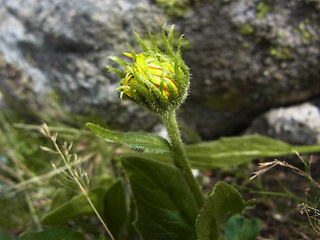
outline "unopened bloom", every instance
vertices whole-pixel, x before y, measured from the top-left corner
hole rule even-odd
[[[131,49],[130,53],[124,53],[125,56],[133,59],[133,62],[126,62],[118,58],[111,58],[123,66],[125,72],[122,72],[111,67],[107,67],[117,73],[121,78],[119,90],[121,91],[120,95],[122,99],[124,95],[133,101],[158,114],[161,114],[177,108],[181,105],[186,97],[189,85],[189,73],[187,67],[181,58],[180,53],[180,46],[176,52],[174,52],[172,47],[173,25],[170,29],[168,36],[166,36],[163,29],[163,40],[166,47],[166,53],[163,53],[156,45],[151,34],[150,35],[150,39],[153,44],[153,48],[148,48],[143,42],[137,34],[135,34],[143,50],[143,53],[136,54]]]
[[[174,80],[174,67],[167,61],[162,61],[155,58],[153,56],[149,57],[145,54],[141,53],[136,56],[136,63],[134,66],[136,71],[143,77],[149,80],[154,86],[160,90],[164,97],[169,98],[170,96],[170,92],[174,91],[174,94],[178,94],[177,84]],[[129,71],[127,76],[121,84],[123,86],[130,86],[132,82],[136,83],[137,82],[133,74]],[[128,95],[127,96],[131,97],[129,92],[125,87],[121,93]],[[123,54],[129,57],[133,58],[131,54],[127,53]],[[134,91],[136,91],[135,87],[130,88]],[[150,88],[147,89],[151,92]]]

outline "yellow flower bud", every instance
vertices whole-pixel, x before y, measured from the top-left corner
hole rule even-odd
[[[150,39],[153,44],[152,48],[147,47],[137,34],[135,34],[144,52],[136,55],[131,49],[130,53],[122,53],[126,56],[133,59],[133,62],[126,62],[118,58],[111,58],[123,66],[124,70],[124,73],[111,67],[107,67],[117,73],[121,78],[119,90],[122,92],[120,93],[121,99],[124,95],[133,101],[143,106],[153,112],[158,114],[162,114],[179,107],[186,98],[189,85],[189,73],[187,67],[181,58],[180,53],[180,38],[178,46],[178,50],[174,52],[172,47],[173,25],[170,29],[168,36],[166,36],[163,29],[163,40],[166,47],[166,53],[161,52],[155,43],[151,34],[150,35]]]
[[[136,56],[136,62],[134,66],[137,72],[147,79],[156,87],[160,90],[160,87],[162,80],[163,82],[162,94],[168,99],[170,95],[170,90],[168,86],[169,84],[173,90],[178,93],[177,85],[173,78],[174,78],[174,68],[170,63],[162,61],[162,62],[154,58],[146,58],[144,54],[142,53]],[[136,81],[132,73],[129,73],[123,83],[123,86],[130,86],[130,82],[136,82]],[[130,93],[129,93],[128,89],[123,89],[123,93],[130,97],[131,97]],[[133,58],[131,54],[127,53],[122,53],[128,57]],[[134,87],[130,88],[135,91]],[[151,92],[151,89],[148,90]]]

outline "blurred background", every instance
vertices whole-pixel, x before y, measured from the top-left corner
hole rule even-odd
[[[133,30],[148,42],[148,30],[160,38],[163,24],[167,22],[167,29],[174,23],[178,39],[181,34],[185,34],[182,52],[183,58],[189,67],[192,75],[189,96],[179,112],[179,118],[186,144],[204,140],[213,140],[219,137],[258,133],[294,144],[320,144],[320,0],[107,0],[0,0],[0,144],[0,161],[2,170],[8,165],[22,168],[27,179],[37,170],[37,174],[46,172],[44,165],[50,165],[42,160],[47,157],[46,153],[39,153],[38,146],[45,141],[36,134],[25,130],[36,129],[42,122],[61,128],[56,128],[67,140],[78,141],[81,134],[87,134],[84,125],[88,120],[114,129],[162,132],[159,119],[129,101],[120,101],[119,92],[115,90],[119,84],[118,76],[106,69],[106,64],[121,69],[107,58],[111,55],[125,59],[121,52],[127,51],[128,42],[137,52],[141,51],[133,35]],[[86,137],[87,141],[77,142],[77,150],[88,154],[95,149],[93,156],[97,159],[107,151],[102,147],[92,146],[94,137]],[[17,180],[7,173],[1,176],[6,186]],[[21,232],[19,220],[11,228]],[[25,165],[26,169],[20,164],[10,163],[14,158]]]
[[[51,1],[41,0],[0,0],[0,70],[1,110],[9,109],[21,115],[24,119],[45,120],[82,124],[89,118],[93,118],[110,126],[127,130],[132,129],[153,130],[158,123],[158,119],[137,106],[126,101],[121,102],[117,91],[118,77],[106,69],[106,65],[114,64],[106,57],[111,55],[121,57],[123,51],[127,51],[128,42],[139,52],[133,33],[133,29],[147,40],[147,30],[158,35],[164,23],[176,25],[177,35],[185,34],[183,57],[192,73],[190,94],[180,113],[180,120],[196,132],[204,139],[215,139],[221,136],[235,135],[247,132],[257,132],[294,143],[316,143],[320,141],[319,104],[320,89],[319,48],[320,35],[319,18],[319,0],[292,0],[287,1],[267,0],[173,0],[169,1],[157,0],[116,1],[100,0],[55,0]]]

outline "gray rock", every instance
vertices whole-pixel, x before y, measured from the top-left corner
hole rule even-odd
[[[183,56],[189,66],[193,75],[190,94],[184,109],[183,118],[205,138],[214,138],[224,135],[234,135],[246,127],[256,116],[273,107],[293,104],[320,95],[320,70],[319,66],[320,52],[319,12],[313,3],[309,3],[302,0],[289,0],[283,1],[267,0],[263,1],[249,0],[242,0],[224,1],[220,0],[200,6],[191,11],[187,17],[178,22],[180,31],[184,32],[195,48],[185,52]]]
[[[310,103],[305,103],[299,105],[288,107],[283,107],[271,110],[254,120],[252,124],[245,132],[246,134],[259,133],[271,137],[295,144],[320,144],[320,108],[314,104]]]
[[[195,5],[184,17],[171,20],[181,33],[185,33],[192,47],[184,50],[183,56],[191,70],[192,78],[190,94],[180,113],[181,119],[200,133],[203,138],[210,139],[225,135],[233,135],[243,131],[255,117],[267,110],[284,104],[288,105],[303,101],[320,95],[319,42],[319,9],[315,0],[288,0],[284,1],[268,0],[261,1],[253,0],[217,0]],[[94,0],[54,0],[50,1],[36,0],[0,0],[0,88],[8,105],[21,112],[37,112],[58,119],[63,118],[63,112],[56,111],[51,95],[54,89],[63,108],[73,113],[99,117],[109,124],[121,125],[126,129],[150,129],[158,123],[158,119],[135,105],[125,101],[121,102],[115,89],[119,81],[116,75],[105,70],[105,65],[110,63],[106,57],[110,55],[120,56],[127,48],[127,41],[135,48],[137,47],[132,31],[134,30],[142,35],[148,30],[158,32],[167,19],[162,10],[152,0],[120,0],[116,1]]]
[[[152,31],[161,29],[165,21],[162,11],[147,0],[135,1],[72,0],[68,1],[60,0],[47,1],[37,0],[0,0],[1,9],[0,34],[0,56],[2,63],[0,70],[1,78],[0,88],[6,95],[7,102],[18,111],[28,110],[41,111],[45,114],[49,112],[50,94],[53,90],[58,93],[60,101],[65,109],[74,113],[85,115],[97,115],[105,121],[126,126],[128,129],[141,127],[146,129],[152,127],[158,119],[135,105],[120,101],[118,92],[116,90],[119,81],[117,77],[106,70],[105,66],[111,62],[107,58],[110,54],[119,56],[126,50],[128,41],[134,48],[138,46],[134,40],[133,30],[145,33],[146,29]],[[21,93],[26,94],[28,88],[28,103]]]

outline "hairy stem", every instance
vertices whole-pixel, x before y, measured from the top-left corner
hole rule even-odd
[[[193,195],[197,203],[198,208],[200,209],[204,203],[204,199],[201,191],[197,182],[192,173],[189,163],[188,163],[184,148],[181,139],[181,137],[177,123],[175,110],[173,110],[164,116],[162,116],[162,120],[166,128],[171,142],[172,150],[172,155],[175,166],[180,169],[185,179],[188,184]]]

